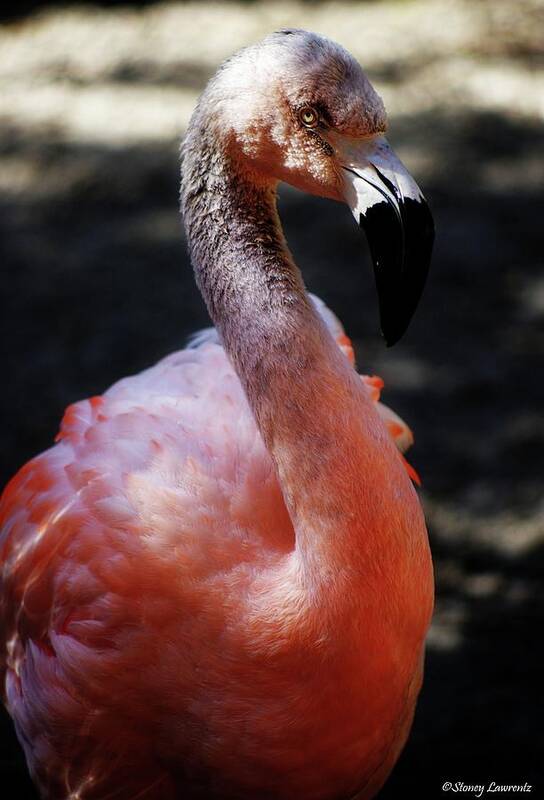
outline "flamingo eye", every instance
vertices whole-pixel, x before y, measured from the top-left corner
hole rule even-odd
[[[299,110],[299,118],[303,125],[309,128],[313,128],[317,126],[319,119],[318,115],[315,109],[309,106],[306,106]]]

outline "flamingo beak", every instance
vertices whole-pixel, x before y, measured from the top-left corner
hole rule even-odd
[[[360,227],[365,231],[373,263],[379,300],[381,329],[388,347],[394,345],[405,332],[416,309],[424,287],[429,268],[434,237],[434,224],[429,208],[420,190],[400,160],[396,156],[385,138],[380,136],[370,140],[338,139],[334,143],[342,169],[344,197]]]

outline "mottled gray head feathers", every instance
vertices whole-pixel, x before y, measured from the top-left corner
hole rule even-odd
[[[241,51],[225,63],[216,76],[217,85],[224,91],[249,92],[253,100],[258,95],[266,105],[269,113],[273,112],[272,103],[275,99],[286,101],[295,109],[304,105],[317,106],[324,116],[324,120],[342,132],[354,135],[369,133],[385,128],[386,120],[383,104],[355,59],[341,46],[322,36],[302,30],[291,29],[271,34],[260,42]]]
[[[215,142],[234,156],[239,155],[247,166],[269,179],[286,181],[307,191],[337,198],[335,167],[331,160],[326,133],[332,131],[351,137],[369,136],[385,130],[386,116],[383,104],[357,62],[344,48],[322,36],[301,30],[289,29],[272,33],[260,42],[242,50],[226,61],[211,80],[202,97],[193,122],[203,123],[212,130]],[[307,120],[315,111],[316,125],[305,125],[301,116],[307,108]]]

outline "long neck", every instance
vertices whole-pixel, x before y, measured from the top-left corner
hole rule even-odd
[[[243,386],[263,439],[276,465],[283,492],[295,528],[297,552],[312,575],[327,575],[360,567],[368,572],[370,563],[379,572],[383,560],[390,557],[392,515],[404,529],[403,520],[415,514],[413,492],[397,454],[376,413],[367,392],[309,301],[300,273],[286,247],[277,214],[274,188],[238,168],[208,141],[190,135],[185,146],[182,204],[189,244],[197,282]]]

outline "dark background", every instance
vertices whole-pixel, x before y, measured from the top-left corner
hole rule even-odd
[[[429,641],[426,678],[410,742],[380,798],[441,798],[443,781],[533,783],[533,796],[543,796],[542,667],[544,500],[543,492],[544,402],[543,145],[542,4],[537,2],[464,4],[391,0],[367,5],[370,22],[392,37],[387,57],[361,58],[378,89],[390,93],[391,141],[422,185],[435,214],[437,237],[432,273],[418,313],[403,342],[387,351],[379,338],[373,281],[365,244],[344,207],[283,189],[279,206],[287,238],[309,286],[334,309],[355,341],[361,371],[381,374],[387,383],[384,399],[412,425],[417,438],[411,459],[423,477],[422,493],[436,568],[437,608]],[[180,46],[179,61],[152,63],[138,54],[85,78],[72,57],[47,60],[47,30],[70,14],[25,3],[5,7],[0,35],[0,86],[12,92],[0,106],[0,257],[2,268],[3,375],[0,483],[4,483],[31,456],[50,446],[66,404],[100,392],[117,378],[140,370],[183,344],[188,333],[208,322],[193,281],[177,213],[178,174],[177,137],[171,133],[108,140],[108,113],[100,124],[102,135],[82,135],[62,122],[71,103],[38,122],[15,103],[13,91],[37,92],[36,109],[49,102],[38,93],[44,87],[162,87],[199,92],[212,68],[213,56],[198,62],[209,42],[196,38],[192,55]],[[0,783],[17,787],[5,797],[35,797],[8,716],[3,715],[0,732]],[[283,22],[330,32],[326,22],[361,13],[362,4],[294,4]],[[256,18],[253,40],[271,28],[269,2],[231,5],[224,25],[225,55],[230,51],[230,25]],[[89,6],[80,13],[90,26],[127,12]],[[451,23],[468,27],[443,53],[443,27]],[[424,45],[397,55],[397,42],[419,31]],[[170,7],[130,9],[127,26]],[[192,7],[178,4],[179,20],[190,29]],[[222,25],[222,5],[210,10],[210,24]],[[135,114],[145,111],[145,97],[135,96]],[[393,30],[395,19],[402,19],[406,32]],[[35,30],[46,32],[36,45]]]

